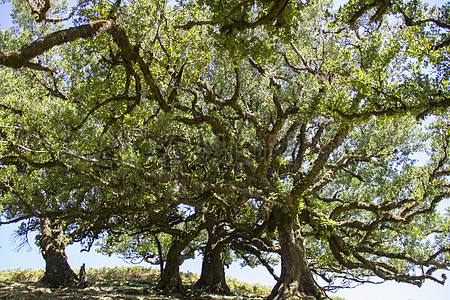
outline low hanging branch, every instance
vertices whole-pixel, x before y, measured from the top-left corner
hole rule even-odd
[[[0,52],[0,65],[18,69],[22,67],[26,67],[38,70],[51,71],[51,69],[29,61],[36,57],[43,54],[54,47],[61,45],[83,38],[83,39],[92,38],[100,33],[108,31],[115,27],[115,23],[110,20],[100,20],[84,25],[82,25],[54,32],[23,47],[22,47],[20,51],[8,51]]]

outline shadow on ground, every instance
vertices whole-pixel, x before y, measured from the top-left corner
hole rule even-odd
[[[49,300],[68,299],[72,300],[85,299],[159,299],[163,300],[168,299],[212,299],[216,300],[263,299],[261,296],[267,293],[266,287],[256,286],[251,286],[247,284],[232,280],[230,286],[236,295],[234,296],[223,296],[203,294],[196,290],[190,288],[197,278],[195,274],[183,274],[183,281],[186,287],[186,294],[181,297],[176,295],[164,295],[159,293],[154,288],[156,284],[158,276],[153,270],[141,268],[106,268],[102,269],[92,269],[88,270],[88,279],[91,283],[89,287],[82,289],[69,288],[53,289],[41,286],[37,283],[43,271],[23,270],[0,271],[0,299],[12,299]]]

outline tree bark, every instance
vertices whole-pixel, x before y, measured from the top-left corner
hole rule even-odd
[[[164,258],[162,246],[157,234],[154,234],[154,238],[157,246],[160,271],[160,280],[162,277],[162,275],[164,271]]]
[[[23,47],[18,52],[14,51],[0,51],[0,65],[2,65],[13,68],[30,67],[38,68],[37,64],[30,62],[30,60],[42,54],[56,46],[71,42],[81,38],[85,39],[94,37],[96,35],[109,30],[115,26],[114,22],[110,20],[99,20],[86,25],[82,25],[54,32]]]
[[[65,252],[65,248],[67,245],[67,240],[63,233],[62,226],[56,222],[53,222],[46,218],[41,221],[41,231],[37,239],[41,252],[46,264],[44,276],[40,279],[40,283],[49,287],[74,287],[78,285],[78,278],[71,268],[67,261],[67,257]]]
[[[201,275],[199,279],[195,284],[196,287],[203,289],[209,293],[226,294],[230,294],[230,289],[226,282],[223,258],[222,255],[222,247],[213,247],[218,242],[219,237],[213,224],[209,223],[211,224],[207,224],[208,236],[207,244],[206,244],[203,255],[202,268]]]
[[[160,280],[157,285],[157,288],[163,290],[167,292],[181,294],[185,291],[183,287],[179,269],[181,262],[181,253],[187,245],[186,241],[180,238],[174,237],[172,244],[167,255],[166,263],[162,274]]]
[[[310,300],[329,299],[326,295],[314,280],[312,273],[307,264],[305,250],[298,223],[297,216],[278,211],[277,215],[278,231],[281,250],[281,273],[279,281],[274,287],[271,293],[267,299],[270,300],[294,299],[299,300]]]

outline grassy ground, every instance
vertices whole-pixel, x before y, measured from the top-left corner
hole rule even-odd
[[[120,267],[113,268],[87,269],[87,276],[90,286],[85,289],[53,289],[42,287],[37,284],[39,278],[43,275],[43,271],[39,270],[18,270],[0,271],[0,299],[103,299],[181,299],[175,295],[163,295],[154,289],[159,275],[158,271],[139,267]],[[190,286],[197,280],[197,274],[187,274],[183,274],[182,278],[187,290],[186,294],[182,299],[262,299],[270,293],[270,288],[265,286],[243,283],[233,279],[228,279],[228,283],[234,296],[229,297],[225,297],[203,294],[193,290]]]

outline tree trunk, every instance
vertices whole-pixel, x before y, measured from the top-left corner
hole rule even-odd
[[[208,234],[208,240],[204,250],[203,256],[202,267],[201,275],[199,279],[195,284],[196,287],[203,289],[209,293],[226,294],[230,294],[230,289],[226,282],[225,275],[224,264],[222,256],[222,249],[218,247],[213,247],[218,240],[218,236],[213,224],[207,224]]]
[[[65,248],[67,244],[67,240],[64,236],[62,226],[56,222],[53,222],[48,219],[43,219],[41,222],[41,231],[37,238],[38,243],[43,257],[45,261],[46,265],[44,276],[40,279],[40,283],[49,287],[73,287],[78,285],[78,279],[76,275],[70,267],[67,261],[67,257],[65,252]]]
[[[278,226],[279,241],[281,249],[281,274],[278,282],[267,299],[272,300],[292,299],[293,300],[310,300],[329,299],[315,281],[306,261],[306,255],[296,215],[290,215],[279,211],[277,220]]]
[[[162,277],[162,275],[164,271],[164,259],[162,246],[157,234],[154,234],[154,238],[157,246],[159,260],[160,274],[160,280]]]
[[[158,283],[156,288],[172,293],[182,294],[184,291],[180,274],[179,269],[181,261],[181,253],[187,245],[186,241],[182,239],[174,238],[171,246],[168,253],[163,273],[162,272],[160,280]]]

